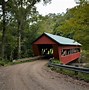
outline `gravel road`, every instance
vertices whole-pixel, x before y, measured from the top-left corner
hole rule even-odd
[[[46,64],[48,61],[46,60],[37,60],[39,61],[30,62],[16,65],[5,67],[0,67],[0,90],[89,90],[89,83],[86,83],[82,81],[81,82],[77,80],[75,80],[70,77],[60,74],[57,73],[52,71],[47,67],[46,68]]]

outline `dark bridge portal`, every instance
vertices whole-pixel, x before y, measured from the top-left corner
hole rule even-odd
[[[40,44],[42,45],[38,45],[41,55],[44,55],[44,58],[52,58],[53,56],[53,46],[50,44],[42,44],[44,45]]]

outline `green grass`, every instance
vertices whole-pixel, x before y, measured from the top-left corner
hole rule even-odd
[[[7,60],[0,60],[0,66],[4,66],[9,63],[11,62]]]
[[[83,80],[87,82],[89,82],[89,74],[84,73],[80,73],[80,71],[77,76],[75,77],[77,77],[81,80]]]
[[[4,66],[5,62],[4,62],[0,60],[0,66]]]
[[[0,66],[6,66],[18,64],[29,62],[35,61],[33,60],[28,60],[20,62],[12,62],[8,60],[0,60]]]
[[[74,71],[62,68],[49,67],[52,68],[50,69],[57,72],[58,73],[59,73],[70,76],[70,77],[80,80],[84,80],[85,82],[89,82],[89,74],[79,72],[77,73]]]
[[[54,59],[53,61],[52,59],[52,63],[57,64],[61,64],[60,60],[58,60]]]

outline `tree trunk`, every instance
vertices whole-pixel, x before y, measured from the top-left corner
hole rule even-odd
[[[21,56],[21,33],[23,25],[22,22],[23,20],[21,19],[23,19],[21,15],[20,20],[19,22],[18,20],[18,57],[20,60]],[[22,0],[21,1],[21,14],[22,12],[22,6],[23,8],[22,4],[23,6]]]
[[[13,49],[10,54],[10,61],[14,60],[13,59]]]
[[[18,59],[22,58],[21,57],[21,23],[18,23]]]
[[[3,17],[3,25],[2,38],[2,46],[1,53],[2,57],[1,55],[2,59],[4,59],[5,45],[5,32],[6,28],[5,17],[5,2],[6,1],[2,0],[2,5]]]

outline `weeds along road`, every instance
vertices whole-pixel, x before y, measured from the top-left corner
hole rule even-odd
[[[37,60],[39,61],[30,62],[16,65],[5,67],[0,67],[0,90],[89,90],[89,88],[88,84],[89,86],[88,82],[86,86],[85,83],[82,83],[81,85],[80,81],[76,80],[74,80],[71,78],[67,76],[60,74],[57,73],[52,71],[48,68],[47,68],[45,64],[49,61],[46,60]]]

